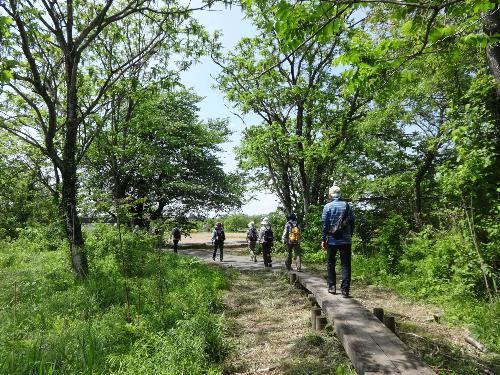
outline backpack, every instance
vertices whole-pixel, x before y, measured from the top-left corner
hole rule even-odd
[[[225,241],[225,235],[224,230],[220,229],[222,230],[216,230],[216,233],[215,240],[221,242]]]
[[[300,228],[297,226],[299,225],[293,224],[291,222],[291,226],[288,239],[291,244],[295,244],[299,242],[300,238]]]
[[[257,232],[255,228],[250,228],[252,229],[249,229],[247,236],[250,241],[252,242],[257,241],[258,237]]]
[[[181,238],[181,232],[178,228],[174,228],[173,233],[173,238],[176,239],[176,240]]]
[[[274,241],[274,237],[273,232],[271,228],[266,228],[264,232],[263,239],[264,242],[269,243]]]
[[[344,230],[350,226],[349,213],[350,208],[348,204],[346,202],[346,207],[343,213],[337,220],[330,228],[330,233],[334,238],[339,239],[343,236],[343,234]]]

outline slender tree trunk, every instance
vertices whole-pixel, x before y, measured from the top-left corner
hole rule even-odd
[[[496,146],[497,156],[493,166],[496,170],[498,176],[498,166],[500,163],[500,86],[500,43],[487,45],[486,52],[487,61],[491,73],[495,79],[496,83],[496,88],[492,93],[492,106],[491,104],[492,113],[495,119],[497,141]],[[500,34],[500,5],[497,5],[494,10],[489,10],[485,15],[483,23],[484,32],[489,35],[496,35]]]
[[[304,151],[304,145],[301,139],[303,134],[304,116],[304,105],[301,101],[297,107],[296,131],[296,135],[300,137],[297,141],[297,147],[299,155],[298,163],[300,184],[301,188],[301,193],[303,201],[303,215],[307,214],[310,204],[310,200],[309,181],[307,175],[305,166]]]
[[[486,55],[491,74],[493,75],[497,84],[497,101],[500,97],[500,43],[493,44],[488,44],[486,50]],[[500,7],[498,4],[493,10],[489,10],[484,16],[483,21],[483,26],[484,32],[488,35],[492,36],[496,34],[500,34]]]
[[[76,168],[69,168],[62,173],[62,202],[65,219],[65,228],[67,237],[70,243],[70,252],[73,271],[78,278],[83,279],[88,273],[88,263],[86,255],[84,251],[84,243],[81,224],[77,210],[76,199],[77,184],[76,173]]]
[[[73,271],[77,277],[81,279],[85,278],[88,273],[88,261],[84,249],[84,242],[81,223],[77,209],[77,164],[76,160],[77,148],[78,127],[80,121],[78,117],[77,73],[79,58],[73,43],[73,1],[67,0],[67,7],[66,31],[67,45],[64,58],[65,63],[67,96],[66,111],[66,127],[62,162],[63,166],[62,171],[62,203],[65,216],[65,227],[67,236],[70,243],[70,251]]]

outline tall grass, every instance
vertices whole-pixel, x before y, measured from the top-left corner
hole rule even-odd
[[[84,282],[77,282],[71,273],[65,243],[58,243],[55,250],[50,251],[22,236],[16,242],[0,243],[0,333],[0,373],[11,374],[139,374],[221,374],[221,363],[228,349],[224,337],[224,325],[218,312],[221,306],[221,291],[228,286],[222,272],[207,267],[194,260],[169,253],[156,253],[154,240],[145,234],[135,234],[125,230],[122,234],[123,249],[121,253],[116,227],[100,226],[87,233],[86,249],[88,253],[91,267],[90,275]],[[161,296],[158,288],[162,282]]]
[[[464,239],[458,230],[438,231],[425,230],[400,243],[397,266],[393,264],[393,258],[388,257],[386,253],[393,254],[394,251],[379,252],[373,256],[366,256],[355,252],[353,260],[353,278],[364,282],[381,284],[391,288],[407,298],[429,302],[441,308],[444,312],[443,320],[451,324],[469,328],[473,336],[487,345],[490,350],[500,354],[500,336],[498,328],[500,324],[500,300],[497,295],[494,299],[488,299],[480,288],[482,279],[481,266],[472,248]]]

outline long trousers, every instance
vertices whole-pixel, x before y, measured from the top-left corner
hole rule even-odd
[[[328,272],[327,282],[329,287],[335,285],[336,285],[336,273],[335,268],[337,251],[340,253],[341,273],[342,280],[341,281],[341,290],[349,293],[350,286],[351,280],[351,244],[343,244],[341,245],[328,245],[327,256],[327,274]]]
[[[272,246],[272,242],[263,242],[262,245],[263,258],[265,267],[268,267],[272,265],[271,252]]]
[[[214,261],[217,254],[217,249],[220,249],[220,261],[224,260],[223,259],[223,241],[214,241],[214,246],[213,257]]]
[[[177,253],[178,249],[178,244],[179,240],[178,239],[174,239],[173,242],[173,249],[174,253]]]
[[[250,260],[255,262],[257,261],[256,252],[255,254],[256,246],[256,241],[249,241],[248,243],[248,247],[250,254]]]
[[[301,271],[301,259],[302,253],[301,249],[300,244],[296,243],[297,244],[287,244],[287,252],[288,250],[287,258],[285,264],[287,270],[291,270],[292,258],[292,251],[293,251],[296,258],[296,267],[297,271]]]

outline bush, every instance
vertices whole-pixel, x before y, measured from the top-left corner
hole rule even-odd
[[[399,263],[404,251],[404,242],[408,233],[408,225],[402,216],[398,214],[394,214],[387,219],[382,223],[381,227],[377,229],[375,238],[373,240],[373,245],[378,249],[379,253],[385,260],[385,266],[384,267],[387,272],[393,274],[398,272],[399,268]]]

